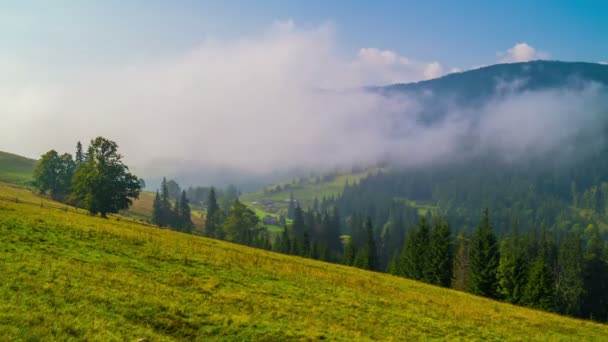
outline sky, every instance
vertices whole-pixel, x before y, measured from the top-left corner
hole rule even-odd
[[[383,138],[392,121],[377,120],[377,112],[396,113],[415,106],[415,99],[381,99],[357,90],[364,86],[418,81],[492,64],[547,59],[571,61],[608,62],[608,1],[536,1],[163,1],[5,1],[0,6],[0,113],[3,117],[0,150],[36,157],[51,148],[70,153],[77,140],[86,141],[100,134],[115,139],[134,168],[150,174],[151,165],[170,164],[172,159],[193,164],[208,164],[263,172],[281,165],[294,169],[293,159],[309,161],[310,167],[365,161],[406,148],[410,150],[425,148],[408,141],[390,142]],[[438,130],[417,132],[417,141],[433,142],[448,135],[457,135],[463,123],[450,115],[457,125],[445,125]],[[596,101],[595,91],[586,89],[585,95]],[[542,94],[541,100],[554,99],[557,94]],[[155,167],[157,173],[172,172],[165,168]],[[533,104],[535,99],[526,98],[517,100]],[[503,108],[518,108],[509,102]]]

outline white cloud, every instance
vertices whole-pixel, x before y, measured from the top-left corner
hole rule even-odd
[[[598,64],[608,65],[608,61],[601,61],[597,63],[600,63]]]
[[[352,72],[359,75],[361,83],[368,85],[376,85],[400,83],[404,83],[430,79],[439,77],[444,74],[443,67],[437,62],[420,62],[400,55],[393,51],[374,48],[361,48],[358,53],[357,58],[351,65]]]
[[[231,167],[254,173],[266,173],[297,168],[325,168],[356,163],[372,163],[380,159],[391,160],[407,164],[430,162],[455,156],[465,135],[483,139],[483,145],[517,154],[538,145],[548,150],[564,139],[587,127],[604,127],[590,123],[589,115],[596,113],[587,104],[597,98],[596,92],[566,96],[560,93],[546,95],[506,98],[484,110],[485,121],[478,125],[471,121],[476,115],[464,115],[462,108],[451,108],[445,119],[430,126],[419,123],[417,100],[409,98],[389,98],[361,90],[362,85],[415,81],[440,76],[445,70],[437,63],[418,62],[391,51],[372,48],[361,49],[356,56],[344,59],[331,24],[304,30],[289,22],[277,24],[265,32],[234,40],[215,40],[204,43],[177,57],[100,71],[93,69],[61,79],[46,79],[28,67],[19,68],[19,82],[0,81],[0,111],[5,129],[0,136],[0,149],[35,156],[53,148],[63,151],[73,151],[75,142],[101,135],[115,140],[135,172],[146,170],[141,176],[170,175],[170,169],[152,169],[144,167],[153,163],[189,165],[193,171],[206,167]],[[552,139],[545,139],[546,126],[551,128]],[[549,115],[559,110],[560,116]],[[529,121],[538,117],[536,124]],[[567,105],[560,106],[562,98]]]
[[[515,44],[512,48],[510,48],[506,51],[498,52],[497,55],[499,58],[499,63],[504,63],[525,62],[533,60],[541,60],[549,58],[549,56],[546,52],[540,51],[531,46],[524,42]]]

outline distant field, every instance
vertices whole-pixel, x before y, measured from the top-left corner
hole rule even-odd
[[[335,178],[328,181],[320,180],[318,183],[315,177],[309,178],[301,178],[267,187],[259,191],[244,194],[240,197],[242,201],[262,211],[272,214],[286,214],[290,196],[292,192],[295,199],[299,201],[300,205],[305,209],[312,206],[315,198],[321,201],[323,197],[337,196],[341,194],[347,181],[352,184],[367,176],[370,172],[374,172],[378,170],[372,170],[356,173],[339,173]],[[273,191],[277,186],[281,186],[282,191]],[[272,205],[263,204],[267,202],[272,202]]]
[[[0,182],[14,183],[19,184],[26,184],[32,181],[32,176],[36,161],[31,159],[0,151]]]
[[[223,242],[131,223],[0,201],[0,275],[0,334],[3,340],[65,340],[132,341],[143,337],[151,341],[265,340],[270,341],[313,340],[351,341],[356,340],[492,340],[603,341],[608,335],[608,326],[514,306],[384,274],[268,252]],[[28,191],[0,184],[0,196],[18,196],[35,200],[36,196]]]

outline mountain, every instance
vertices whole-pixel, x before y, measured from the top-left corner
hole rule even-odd
[[[229,243],[165,230],[114,219],[104,219],[74,212],[0,201],[0,244],[3,248],[0,266],[3,281],[0,285],[0,335],[7,340],[44,340],[51,336],[57,340],[122,340],[175,341],[198,340],[265,340],[274,341],[329,340],[333,341],[414,339],[469,340],[601,340],[608,335],[608,326],[510,305],[463,293],[384,274],[250,248]],[[40,203],[41,199],[28,191],[0,184],[0,195]]]
[[[35,160],[9,153],[0,151],[0,182],[4,182],[24,184],[30,182],[32,179],[32,175],[36,162]]]
[[[498,64],[458,73],[454,73],[435,79],[413,83],[399,84],[373,88],[374,90],[387,95],[406,95],[417,99],[420,103],[424,120],[431,122],[443,117],[453,106],[468,108],[477,108],[492,100],[499,100],[507,96],[527,92],[536,92],[558,88],[579,89],[591,83],[608,86],[608,65],[580,62],[542,61],[533,61],[520,63]]]

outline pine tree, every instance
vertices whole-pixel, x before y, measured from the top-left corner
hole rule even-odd
[[[79,165],[85,162],[85,157],[83,153],[83,149],[82,145],[80,141],[78,141],[76,147],[75,161],[76,165]]]
[[[373,226],[370,217],[366,220],[365,229],[367,237],[365,248],[368,253],[368,259],[367,266],[368,264],[368,269],[373,270],[377,270],[379,265],[377,252],[376,245],[374,237]]]
[[[292,219],[292,221],[295,217],[295,201],[294,197],[293,192],[290,192],[289,205],[288,204],[287,218]]]
[[[166,178],[164,176],[161,185],[160,197],[161,209],[161,213],[160,226],[167,226],[172,223],[172,206],[170,202],[169,195]]]
[[[526,285],[524,289],[522,304],[535,308],[548,311],[555,311],[555,301],[554,280],[553,275],[549,261],[545,252],[539,254],[531,265]]]
[[[188,233],[191,233],[193,225],[191,217],[191,210],[187,196],[186,192],[187,191],[183,190],[181,196],[179,209],[179,215],[181,230]]]
[[[157,225],[162,227],[163,225],[163,217],[161,201],[159,192],[157,189],[153,205],[153,213],[152,222]]]
[[[297,255],[301,255],[304,256],[308,250],[308,247],[305,247],[305,242],[304,240],[306,228],[304,214],[302,209],[298,204],[294,210],[294,216],[292,226],[294,244],[295,244],[294,248]]]
[[[429,282],[432,277],[432,272],[430,264],[429,247],[430,231],[425,217],[421,217],[417,228],[409,230],[405,240],[404,247],[401,254],[399,266],[401,270],[400,274],[411,279]]]
[[[429,255],[429,267],[428,267],[430,276],[428,280],[431,284],[447,287],[450,285],[452,275],[453,255],[451,243],[451,231],[446,221],[436,218],[431,229],[430,234],[428,253]]]
[[[213,186],[210,190],[207,202],[207,209],[205,221],[205,235],[208,237],[222,238],[219,236],[222,234],[218,234],[218,230],[220,229],[219,224],[220,209],[217,201],[215,189]]]
[[[501,298],[510,303],[517,304],[521,302],[525,285],[526,285],[528,268],[527,258],[518,231],[518,227],[516,223],[513,227],[511,235],[500,242],[500,258],[498,270],[499,294]]]
[[[560,307],[560,312],[569,315],[582,317],[582,302],[585,291],[584,276],[584,265],[585,263],[581,239],[577,232],[570,232],[562,242],[559,249],[559,255],[557,281],[557,295],[559,299]]]
[[[354,260],[356,252],[354,243],[353,239],[349,237],[347,242],[344,248],[343,260],[343,264],[348,265],[353,265]]]
[[[592,225],[585,255],[585,267],[584,274],[585,294],[583,300],[583,313],[585,316],[595,320],[602,321],[608,320],[608,290],[608,265],[604,259],[604,248],[597,227]]]
[[[470,267],[469,248],[469,241],[462,231],[456,239],[456,245],[453,270],[453,277],[451,287],[454,289],[462,291],[466,291],[470,289],[470,275],[471,271]]]
[[[498,298],[498,285],[497,272],[500,258],[498,246],[489,217],[488,209],[485,208],[482,219],[475,232],[472,238],[470,249],[471,279],[470,289],[472,293],[483,296],[494,298]]]

